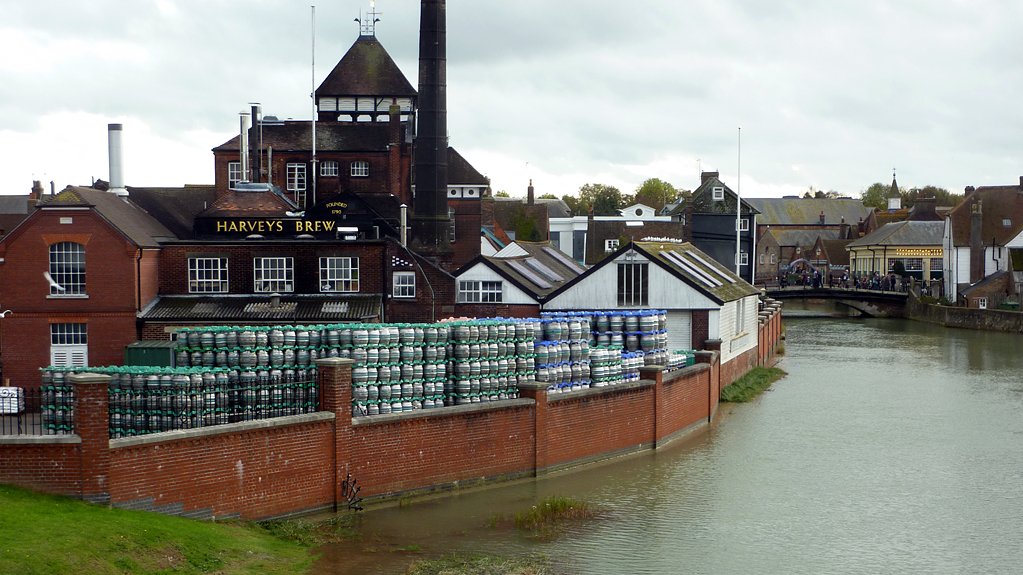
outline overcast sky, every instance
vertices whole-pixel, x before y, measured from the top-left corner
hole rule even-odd
[[[965,185],[1017,184],[1023,171],[1023,8],[1021,0],[794,0],[650,0],[635,3],[605,0],[452,0],[448,2],[448,125],[451,144],[499,189],[520,196],[532,177],[538,193],[571,194],[586,182],[606,183],[631,193],[643,180],[655,176],[687,190],[698,186],[700,169],[720,171],[726,183],[750,197],[775,197],[815,188],[857,195],[875,181],[888,183],[895,167],[902,187],[936,185],[961,193]],[[212,150],[238,132],[238,113],[257,100],[268,116],[311,119],[311,11],[309,2],[269,0],[0,0],[0,194],[26,194],[35,178],[57,186],[87,185],[95,178],[108,179],[106,124],[124,123],[125,183],[130,186],[173,186],[214,183]],[[359,36],[355,17],[369,9],[369,0],[328,2],[316,7],[316,85]],[[416,87],[419,3],[412,0],[380,0],[376,36]]]

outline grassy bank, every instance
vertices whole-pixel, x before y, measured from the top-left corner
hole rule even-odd
[[[203,522],[145,512],[112,509],[67,498],[40,494],[8,486],[0,487],[0,573],[75,575],[155,573],[196,574],[201,573],[291,575],[305,572],[312,561],[308,546],[276,537],[259,526],[243,522]]]
[[[784,371],[775,367],[756,367],[738,380],[723,388],[721,394],[721,402],[748,402],[771,386],[771,384],[786,375]]]
[[[517,559],[479,555],[452,555],[441,559],[417,561],[406,570],[406,575],[548,575],[553,573],[546,557],[541,556],[522,559]]]

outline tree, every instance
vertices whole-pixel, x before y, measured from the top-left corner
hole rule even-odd
[[[602,184],[591,184],[587,183],[580,187],[579,192],[579,197],[582,204],[587,208],[592,207],[595,215],[618,215],[618,210],[624,206],[622,194],[620,190],[613,186]]]
[[[678,197],[679,193],[672,185],[657,178],[650,178],[645,181],[636,189],[634,198],[636,203],[641,203],[649,206],[658,211],[665,205],[672,202]]]
[[[949,206],[953,207],[958,205],[963,201],[965,196],[961,194],[954,194],[946,189],[931,185],[927,185],[922,188],[913,188],[903,193],[903,207],[909,207],[915,204],[916,198],[925,198],[932,197],[936,199],[936,206]]]
[[[511,197],[509,193],[504,190],[500,190],[495,193],[495,197],[501,197],[506,198]]]
[[[892,186],[878,182],[871,185],[863,192],[861,192],[861,200],[865,206],[883,210],[887,210],[887,198]]]
[[[558,200],[557,196],[551,193],[546,193],[539,196],[538,199],[543,199]]]

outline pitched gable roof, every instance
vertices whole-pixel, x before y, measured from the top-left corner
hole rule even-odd
[[[448,147],[448,183],[451,185],[463,185],[467,184],[472,185],[489,186],[490,182],[488,178],[479,172],[452,147]]]
[[[455,274],[457,276],[482,263],[526,293],[530,294],[539,301],[584,273],[586,268],[556,248],[549,242],[527,242],[515,241],[493,256],[479,256],[458,270]]]
[[[994,240],[996,245],[1004,245],[1023,231],[1023,186],[998,186],[980,187],[966,197],[963,202],[948,214],[954,246],[968,246],[970,242],[971,213],[973,204],[980,200],[982,216],[982,238],[985,244]],[[1007,227],[1004,220],[1010,220]]]
[[[698,188],[693,191],[690,203],[694,214],[736,214],[736,201],[738,194],[732,190],[719,179],[715,173],[704,173],[704,180]],[[742,213],[747,214],[756,214],[760,212],[744,198],[741,199]],[[722,200],[713,200],[713,192],[714,188],[722,188],[724,196]]]
[[[316,97],[335,96],[380,96],[413,97],[418,94],[378,40],[373,36],[360,36],[315,91]]]
[[[57,209],[65,207],[89,207],[139,247],[159,247],[159,239],[168,239],[176,237],[170,230],[137,205],[128,199],[111,193],[90,188],[69,186],[59,193],[45,200],[39,209]]]
[[[848,247],[856,247],[877,245],[882,246],[931,246],[942,245],[945,222],[925,221],[902,221],[887,224],[865,236],[848,244]]]
[[[804,198],[748,198],[748,202],[759,211],[757,223],[775,226],[796,225],[820,225],[820,217],[823,212],[825,219],[825,225],[839,225],[844,219],[847,224],[854,224],[860,219],[867,219],[873,209],[865,207],[860,200],[848,199]]]

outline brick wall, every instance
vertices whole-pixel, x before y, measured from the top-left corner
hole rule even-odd
[[[719,367],[716,352],[698,352],[699,365],[667,374],[645,368],[642,381],[547,398],[545,384],[524,385],[521,399],[367,418],[351,419],[351,360],[320,359],[322,409],[320,413],[114,440],[106,439],[105,387],[75,388],[82,401],[75,406],[81,436],[29,438],[0,437],[0,482],[127,507],[195,517],[264,518],[345,505],[340,482],[350,473],[367,497],[393,497],[405,492],[432,490],[480,480],[521,477],[581,464],[617,454],[655,447],[707,421],[713,415],[721,389],[759,361],[760,349],[754,349]]]

